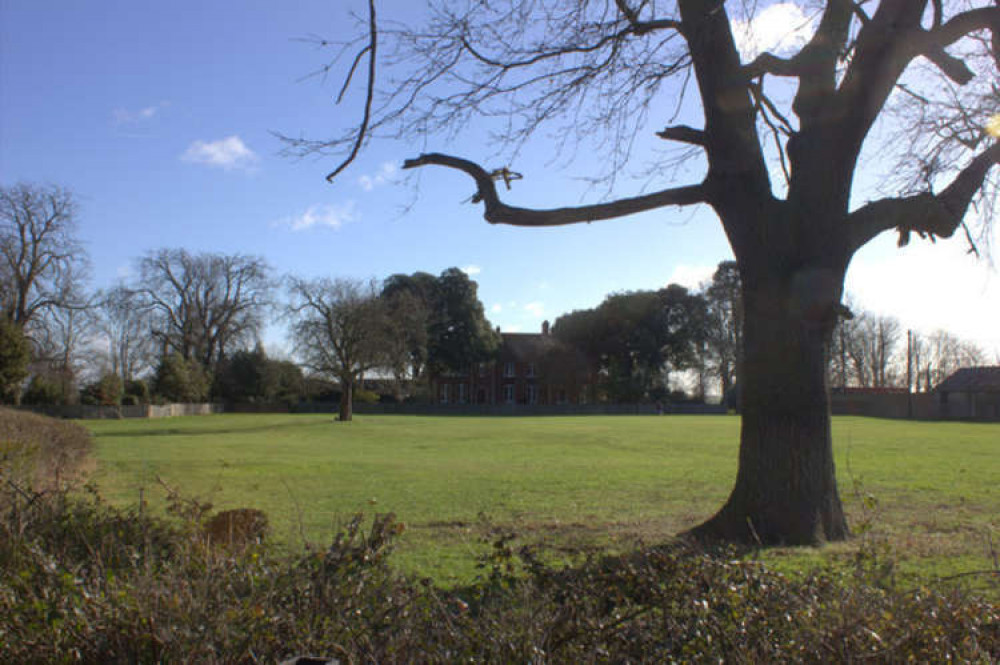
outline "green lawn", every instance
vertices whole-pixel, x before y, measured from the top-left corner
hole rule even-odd
[[[739,419],[727,416],[487,418],[461,417],[360,416],[352,423],[334,423],[330,415],[222,415],[154,420],[88,421],[97,443],[97,483],[106,498],[117,504],[136,504],[141,490],[154,507],[163,503],[157,476],[187,495],[212,502],[217,508],[254,507],[264,510],[272,521],[273,539],[287,548],[326,541],[354,512],[395,512],[406,527],[396,559],[404,570],[432,576],[445,584],[462,582],[475,574],[475,554],[484,550],[488,524],[512,529],[526,541],[544,541],[567,553],[594,545],[620,551],[639,540],[655,544],[709,516],[725,499],[735,473]],[[841,491],[852,524],[871,523],[867,541],[883,542],[901,562],[903,575],[942,576],[990,567],[988,544],[1000,527],[1000,425],[915,423],[858,418],[836,418],[834,435]],[[859,549],[860,538],[849,543],[816,550],[773,551],[765,555],[779,566],[794,568],[826,558],[848,558]]]

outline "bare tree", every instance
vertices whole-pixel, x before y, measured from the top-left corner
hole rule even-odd
[[[341,392],[339,419],[346,422],[352,420],[354,387],[368,370],[384,365],[382,333],[387,329],[383,304],[378,297],[378,290],[374,281],[367,283],[352,280],[320,278],[311,280],[291,277],[288,283],[289,297],[288,311],[293,320],[292,332],[297,354],[307,368],[321,375],[339,380]]]
[[[139,260],[140,279],[137,291],[154,316],[153,335],[169,350],[179,353],[186,360],[196,360],[206,367],[210,367],[232,350],[253,341],[262,328],[265,309],[269,306],[272,289],[269,267],[263,258],[238,254],[228,255],[210,253],[192,254],[183,249],[160,249]]]
[[[741,446],[735,487],[720,512],[692,532],[695,537],[791,544],[843,539],[849,533],[835,482],[826,359],[840,306],[846,269],[856,251],[882,232],[895,231],[903,244],[912,236],[947,237],[964,228],[966,212],[975,200],[985,217],[993,205],[1000,145],[983,130],[995,111],[1000,9],[993,1],[831,0],[806,5],[805,36],[792,52],[741,56],[736,36],[754,20],[752,2],[604,0],[503,1],[432,4],[426,27],[379,27],[374,0],[370,0],[357,43],[341,45],[347,71],[341,98],[354,81],[365,79],[360,122],[332,140],[289,142],[296,153],[333,152],[342,157],[328,177],[338,175],[374,136],[419,137],[430,143],[482,119],[499,119],[497,135],[513,153],[540,128],[562,130],[567,139],[596,137],[612,176],[622,170],[639,138],[653,134],[679,145],[703,176],[679,185],[669,181],[682,171],[665,162],[658,170],[661,189],[594,204],[544,209],[521,208],[502,201],[495,180],[509,184],[519,175],[506,166],[492,170],[464,157],[433,152],[404,161],[405,169],[439,165],[466,173],[475,184],[473,201],[482,203],[489,223],[539,227],[605,220],[669,206],[708,204],[721,220],[740,270],[744,307]],[[897,172],[911,175],[883,198],[865,202],[856,192],[856,177],[863,154],[902,157]],[[868,137],[888,107],[919,119],[904,139],[878,148]],[[701,126],[675,124],[676,111],[697,101]],[[696,86],[697,100],[684,94]]]
[[[93,369],[89,342],[95,330],[93,312],[90,308],[73,307],[69,308],[52,308],[32,322],[35,360],[33,369],[35,373],[46,375],[59,385],[62,398],[66,403],[76,403],[78,399],[78,389],[88,370]]]
[[[84,307],[82,284],[88,268],[86,255],[76,236],[76,221],[77,207],[73,194],[68,190],[57,186],[20,183],[10,187],[0,187],[0,307],[7,318],[23,328],[45,311],[55,308]]]
[[[898,370],[898,360],[899,344],[902,338],[902,328],[898,320],[892,317],[859,310],[852,319],[840,321],[834,333],[834,359],[840,354],[847,359],[848,384],[863,388],[881,388],[892,387],[903,382],[904,373]]]
[[[117,285],[99,296],[96,308],[97,326],[106,339],[109,370],[118,375],[124,384],[133,379],[142,371],[151,367],[155,346],[151,331],[151,312],[145,305],[139,293],[123,285]]]
[[[925,392],[931,390],[960,368],[988,364],[987,354],[975,344],[964,340],[944,330],[938,330],[928,336],[914,335],[912,346],[915,352],[913,359],[918,388],[922,380]]]

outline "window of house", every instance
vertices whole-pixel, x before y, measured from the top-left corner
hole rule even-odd
[[[443,404],[448,404],[450,396],[450,384],[443,384],[441,388],[440,402]]]
[[[526,376],[530,378],[536,377],[535,376],[536,369],[534,363],[529,363],[527,367],[527,372]]]
[[[567,404],[568,401],[567,396],[567,391],[563,388],[559,388],[557,391],[557,404]]]
[[[533,385],[527,385],[527,404],[537,404],[537,387]]]
[[[508,404],[514,404],[514,385],[503,385],[504,402]]]
[[[482,362],[478,364],[478,368],[479,376],[482,377],[488,376],[487,375],[488,366],[486,362]]]
[[[516,368],[514,362],[506,362],[504,366],[504,378],[511,378],[516,376]]]
[[[458,387],[458,400],[457,400],[459,404],[466,404],[466,392],[467,386],[464,384],[459,384]]]

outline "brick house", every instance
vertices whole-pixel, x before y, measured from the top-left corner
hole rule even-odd
[[[552,337],[547,320],[542,326],[542,333],[500,333],[501,345],[494,360],[478,364],[461,372],[443,373],[432,378],[435,402],[439,404],[510,405],[538,405],[585,404],[594,401],[596,378],[584,354]]]

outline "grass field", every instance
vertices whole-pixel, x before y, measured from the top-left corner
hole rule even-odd
[[[464,582],[475,576],[475,556],[486,549],[490,525],[514,531],[526,542],[544,541],[566,555],[593,547],[622,551],[638,542],[657,543],[707,517],[724,501],[735,473],[739,418],[726,416],[489,418],[457,417],[363,416],[350,423],[334,423],[329,415],[223,415],[172,419],[86,422],[96,438],[98,465],[95,479],[104,497],[119,505],[136,504],[141,492],[156,510],[165,495],[156,482],[157,476],[189,496],[213,503],[217,509],[255,507],[269,514],[274,541],[293,549],[307,542],[322,544],[355,512],[394,512],[407,527],[395,558],[402,570],[432,576],[444,585]],[[906,422],[856,418],[835,418],[834,437],[841,493],[852,525],[871,525],[863,537],[819,550],[770,550],[764,558],[789,569],[853,557],[863,545],[879,544],[899,561],[901,577],[931,579],[991,568],[990,550],[1000,528],[1000,425]]]

